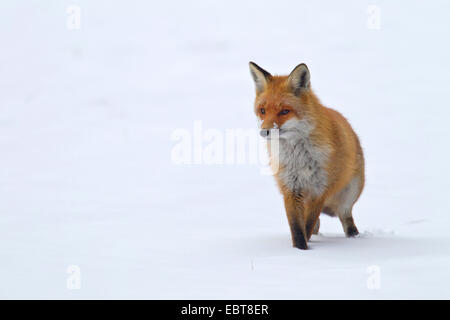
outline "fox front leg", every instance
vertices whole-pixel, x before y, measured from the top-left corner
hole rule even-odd
[[[307,243],[305,223],[304,214],[304,204],[303,199],[301,195],[292,193],[284,194],[284,200],[286,212],[290,228],[293,246],[300,249],[305,250],[307,249]]]

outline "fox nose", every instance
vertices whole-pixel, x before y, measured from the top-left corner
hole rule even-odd
[[[270,130],[268,129],[264,129],[260,130],[260,135],[263,137],[268,137],[270,133]]]

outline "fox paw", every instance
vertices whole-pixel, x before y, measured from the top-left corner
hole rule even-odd
[[[297,248],[301,250],[307,250],[308,248],[308,247],[306,242],[303,242],[299,243],[293,244],[293,247]]]
[[[346,236],[350,238],[352,237],[356,237],[360,235],[359,234],[357,227],[356,229],[356,226],[352,226],[348,228],[346,232]]]

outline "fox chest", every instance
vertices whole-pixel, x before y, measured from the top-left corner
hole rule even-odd
[[[327,149],[318,147],[312,144],[308,138],[302,138],[294,143],[287,141],[280,141],[279,152],[279,160],[280,168],[278,177],[286,188],[294,192],[306,191],[314,196],[319,196],[325,191],[327,184],[327,173],[325,166],[329,153]]]

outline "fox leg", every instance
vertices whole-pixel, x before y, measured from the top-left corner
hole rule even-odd
[[[320,225],[320,218],[318,218],[313,230],[312,234],[317,235],[319,233]]]
[[[359,233],[357,228],[355,225],[352,214],[352,209],[354,204],[358,198],[362,190],[361,179],[355,176],[351,181],[340,193],[338,197],[339,202],[337,207],[335,211],[339,218],[342,224],[345,233],[347,237],[356,237]]]
[[[302,196],[298,194],[290,193],[284,194],[284,202],[291,233],[293,246],[300,249],[307,250],[307,242],[305,225],[304,221],[304,204]]]
[[[326,207],[326,214],[330,215],[331,216],[338,216],[341,222],[344,231],[347,237],[353,237],[358,235],[359,233],[352,216],[352,208],[349,209],[349,210],[342,207],[336,206],[338,207]]]
[[[345,233],[347,237],[353,237],[358,236],[359,232],[354,222],[351,209],[347,211],[339,211],[338,214],[340,220],[343,227]]]
[[[314,199],[309,201],[307,206],[308,210],[307,209],[306,225],[307,239],[309,240],[311,236],[314,232],[314,230],[318,230],[320,225],[319,216],[322,210],[323,204],[324,203],[323,199]]]

